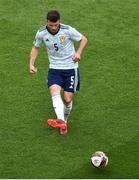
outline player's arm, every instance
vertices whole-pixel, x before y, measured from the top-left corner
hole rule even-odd
[[[33,46],[30,53],[30,57],[29,70],[31,74],[32,72],[32,74],[37,72],[37,68],[34,66],[36,58],[37,58],[39,52],[39,48],[34,46]]]
[[[30,54],[30,58],[29,69],[30,73],[36,73],[37,72],[37,68],[34,66],[36,58],[37,58],[39,51],[39,49],[42,43],[42,38],[40,34],[40,30],[38,30],[36,34],[35,39],[33,43],[34,45],[31,50]]]
[[[73,59],[75,62],[80,60],[82,54],[84,49],[85,49],[87,42],[87,38],[84,36],[83,35],[79,43],[79,46],[76,52],[74,53],[73,58]]]

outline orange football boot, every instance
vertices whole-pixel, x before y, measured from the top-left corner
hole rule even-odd
[[[67,127],[67,125],[64,120],[58,119],[48,119],[48,122],[47,120],[48,125],[54,128],[66,129]]]

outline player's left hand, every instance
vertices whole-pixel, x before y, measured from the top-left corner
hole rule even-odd
[[[80,58],[81,58],[79,53],[75,52],[72,57],[73,61],[75,61],[76,62],[80,60]]]

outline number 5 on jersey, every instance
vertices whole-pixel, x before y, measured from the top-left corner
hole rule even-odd
[[[56,51],[60,50],[59,49],[57,43],[54,43],[55,52]]]
[[[70,87],[69,88],[73,89],[74,83],[74,76],[71,76]]]

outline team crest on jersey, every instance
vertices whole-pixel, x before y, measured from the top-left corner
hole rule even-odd
[[[64,43],[65,39],[65,37],[63,36],[58,37],[60,38],[60,43]]]

